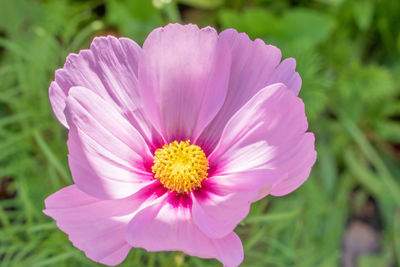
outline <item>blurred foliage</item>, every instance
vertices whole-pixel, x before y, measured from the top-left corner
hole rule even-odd
[[[303,85],[300,95],[305,102],[311,131],[315,132],[317,139],[318,161],[308,181],[294,193],[282,198],[269,197],[253,205],[250,216],[236,229],[244,244],[246,257],[243,266],[340,266],[342,238],[348,222],[356,217],[357,211],[370,198],[377,204],[378,212],[374,218],[382,237],[381,251],[374,255],[362,256],[359,261],[360,266],[400,266],[400,2],[391,0],[282,0],[176,0],[91,0],[87,1],[71,0],[46,1],[14,0],[0,0],[0,266],[99,266],[85,258],[84,254],[72,246],[65,235],[55,227],[55,223],[42,213],[44,198],[72,181],[67,167],[66,132],[52,114],[47,94],[47,89],[56,69],[62,66],[67,54],[88,46],[93,36],[110,34],[131,37],[141,44],[152,29],[170,22],[196,23],[202,26],[211,25],[221,30],[230,27],[248,33],[251,38],[260,38],[281,48],[284,56],[296,58]],[[140,249],[133,249],[122,266],[217,266],[216,260],[202,260],[174,252],[148,253]]]

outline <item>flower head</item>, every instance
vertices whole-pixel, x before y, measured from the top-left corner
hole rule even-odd
[[[201,29],[194,25],[171,24],[151,31],[142,48],[128,38],[100,37],[94,39],[89,49],[68,56],[64,67],[56,71],[55,79],[50,86],[50,100],[56,117],[68,130],[68,158],[74,184],[60,190],[45,200],[45,213],[57,221],[57,226],[68,235],[74,246],[84,251],[90,259],[108,265],[115,265],[122,262],[132,247],[143,248],[149,251],[166,251],[177,250],[203,258],[216,258],[227,266],[238,266],[243,259],[242,243],[234,231],[238,223],[248,215],[250,204],[268,195],[279,196],[292,192],[306,180],[316,159],[313,134],[306,132],[308,126],[303,103],[297,96],[301,86],[300,76],[295,70],[295,60],[291,58],[281,61],[281,50],[260,40],[251,41],[246,34],[229,29],[219,33],[209,27]]]

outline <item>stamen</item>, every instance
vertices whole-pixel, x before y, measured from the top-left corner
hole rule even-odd
[[[160,180],[164,187],[171,191],[175,191],[179,193],[188,193],[196,189],[201,187],[201,182],[207,179],[209,166],[209,163],[203,150],[198,145],[190,145],[190,140],[179,142],[175,141],[156,150],[154,156],[154,164],[151,171],[155,174],[155,178]]]

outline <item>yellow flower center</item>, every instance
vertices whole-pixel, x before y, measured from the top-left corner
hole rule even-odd
[[[159,180],[163,185],[163,186],[171,191],[175,191],[179,193],[187,193],[193,190],[201,187],[201,182],[207,179],[209,166],[209,163],[203,150],[198,146],[189,144],[190,140],[183,142],[179,142],[175,141],[156,150],[154,156],[154,164],[151,171],[155,174],[155,178]]]

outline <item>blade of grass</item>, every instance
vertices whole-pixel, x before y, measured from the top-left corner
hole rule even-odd
[[[400,206],[400,186],[396,183],[394,178],[379,155],[375,150],[363,133],[351,120],[344,112],[341,112],[339,119],[341,123],[353,138],[367,158],[369,159],[370,163],[374,165],[378,171],[379,175],[382,179],[382,181],[385,185],[387,190],[395,202]]]
[[[56,264],[63,261],[76,255],[76,251],[70,251],[58,255],[49,259],[47,259],[43,261],[38,262],[32,265],[32,267],[51,266],[56,266]]]
[[[252,224],[253,223],[259,223],[274,222],[282,220],[286,220],[293,219],[300,213],[300,210],[292,210],[292,211],[280,213],[269,213],[264,215],[258,216],[248,217],[250,218],[245,219],[244,223]]]
[[[52,164],[54,167],[59,173],[65,184],[67,184],[71,183],[70,177],[69,176],[65,168],[64,167],[47,144],[39,133],[38,131],[34,130],[33,132],[33,136],[39,147],[46,157],[50,164]]]

